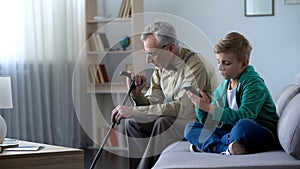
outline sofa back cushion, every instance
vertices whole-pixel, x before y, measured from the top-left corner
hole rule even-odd
[[[298,159],[300,159],[300,94],[298,90],[298,94],[294,93],[291,94],[295,96],[293,97],[286,97],[284,98],[288,100],[284,100],[281,98],[278,98],[283,100],[279,103],[285,102],[285,105],[280,105],[280,108],[283,108],[278,110],[280,112],[278,112],[280,116],[277,127],[278,129],[278,135],[281,146],[282,146],[286,153]]]
[[[278,115],[281,116],[282,113],[286,105],[290,102],[293,97],[299,93],[300,93],[300,85],[292,84],[290,84],[281,90],[278,96],[274,99]]]

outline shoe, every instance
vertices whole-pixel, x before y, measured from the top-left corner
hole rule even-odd
[[[201,149],[200,149],[194,145],[192,144],[190,144],[190,151],[193,152],[202,152]]]
[[[247,154],[248,152],[247,148],[239,143],[237,142],[233,142],[229,144],[228,148],[225,153],[227,155],[236,155]],[[223,152],[222,154],[224,154]]]

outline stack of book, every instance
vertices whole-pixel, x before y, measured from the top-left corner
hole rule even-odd
[[[5,141],[4,139],[3,143],[0,144],[0,153],[5,149],[11,148],[12,147],[16,147],[20,145],[18,144],[17,140],[13,139],[5,138]]]
[[[92,83],[97,84],[108,83],[109,81],[108,75],[106,69],[105,65],[103,64],[96,64],[94,65],[89,65],[88,69],[89,69],[90,78]]]
[[[108,51],[110,47],[107,37],[105,33],[97,32],[93,33],[95,34],[90,35],[90,39],[89,37],[91,51],[102,52]]]

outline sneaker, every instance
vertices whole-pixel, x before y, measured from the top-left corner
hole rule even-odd
[[[225,153],[227,155],[236,155],[247,154],[248,152],[247,148],[239,143],[237,142],[233,142],[229,144],[228,148]]]
[[[190,151],[193,152],[202,152],[201,149],[200,149],[196,146],[192,144],[190,144]]]

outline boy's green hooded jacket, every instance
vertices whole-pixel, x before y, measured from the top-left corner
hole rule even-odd
[[[224,80],[218,87],[214,92],[214,96],[212,101],[212,105],[216,107],[213,115],[213,119],[224,123],[225,124],[233,125],[240,119],[246,118],[251,119],[257,122],[263,126],[271,130],[275,135],[276,133],[278,118],[279,118],[276,112],[276,108],[271,96],[263,80],[254,69],[250,64],[244,71],[241,76],[238,82],[236,93],[236,99],[238,106],[238,110],[233,110],[228,107],[227,100],[227,96],[226,92],[228,88],[229,80]],[[196,108],[196,114],[198,119],[200,123],[204,124],[207,116],[207,112]]]

